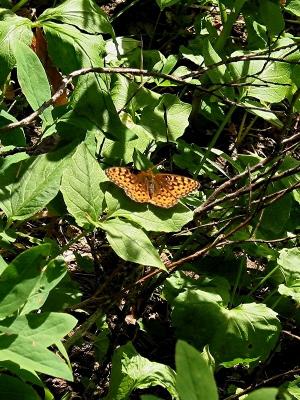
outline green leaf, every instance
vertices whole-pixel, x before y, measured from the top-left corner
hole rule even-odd
[[[77,321],[73,316],[67,314],[53,313],[43,313],[37,315],[31,314],[10,318],[0,321],[0,332],[4,333],[0,337],[0,361],[9,360],[17,364],[22,368],[32,372],[34,371],[69,380],[72,380],[72,373],[69,367],[60,357],[46,348],[60,340],[73,329]]]
[[[102,10],[94,1],[88,0],[81,1],[75,0],[68,0],[54,8],[47,8],[37,19],[38,22],[44,22],[50,20],[58,21],[78,27],[80,30],[88,32],[92,34],[107,33],[111,34],[113,37],[113,28],[109,22],[106,14]]]
[[[241,305],[233,309],[229,310],[222,306],[220,296],[202,291],[193,289],[184,291],[177,296],[174,301],[174,309],[172,315],[172,320],[177,332],[178,337],[191,343],[199,349],[208,344],[211,352],[216,361],[219,363],[236,359],[251,359],[256,363],[260,360],[265,360],[275,345],[278,339],[280,330],[280,324],[275,312],[267,307],[263,304],[250,303]],[[207,322],[203,326],[203,321]]]
[[[20,17],[8,10],[0,11],[0,18],[3,19],[0,23],[0,62],[1,66],[0,71],[0,87],[4,84],[10,71],[14,67],[15,63],[15,58],[12,49],[15,43],[21,41],[25,44],[30,45],[33,35],[31,29],[31,22],[29,19]]]
[[[299,0],[289,0],[287,3],[286,7],[285,5],[285,10],[299,17],[300,17],[300,5]]]
[[[111,63],[112,61],[117,63],[120,62],[120,57],[122,57],[133,51],[138,48],[141,44],[141,41],[134,39],[130,37],[118,37],[112,39],[106,40],[105,49],[106,56],[105,57],[105,62],[107,63]]]
[[[258,389],[252,392],[245,397],[245,400],[277,400],[278,390],[277,388],[260,388],[262,389]]]
[[[282,271],[285,275],[286,279],[296,277],[296,278],[300,277],[300,248],[283,248],[279,253],[279,257],[277,261],[278,265],[280,265]]]
[[[76,87],[72,95],[71,102],[75,112],[88,118],[94,124],[96,128],[106,136],[112,139],[123,143],[133,139],[135,136],[121,121],[111,97],[109,85],[107,79],[103,80],[101,74],[90,74],[92,75],[81,76],[78,80]]]
[[[281,385],[280,389],[283,389],[284,393],[288,396],[285,396],[285,400],[299,400],[300,398],[300,379],[298,376],[295,380],[286,382]]]
[[[221,57],[217,53],[208,39],[205,39],[203,45],[203,56],[205,61],[205,65],[207,66],[218,63],[222,61]],[[216,83],[214,84],[220,83],[224,83],[224,79],[228,73],[228,70],[225,65],[220,65],[216,67],[209,70],[208,71],[208,75],[212,82]]]
[[[284,28],[284,20],[282,11],[279,2],[274,2],[271,0],[265,0],[258,3],[258,12],[260,15],[261,19],[267,28],[269,34],[272,36],[276,35],[282,32]]]
[[[193,219],[193,212],[183,205],[179,204],[169,209],[162,209],[151,205],[139,204],[133,201],[122,191],[110,184],[110,186],[105,195],[106,201],[108,208],[108,215],[111,217],[123,217],[138,224],[147,231],[168,232],[173,232],[180,231],[181,228]]]
[[[3,399],[16,400],[40,400],[40,398],[32,387],[25,383],[21,380],[9,375],[2,374],[0,377],[0,392]]]
[[[117,255],[127,261],[130,261],[144,265],[165,269],[165,267],[159,256],[158,252],[154,247],[151,242],[142,229],[137,228],[131,224],[118,219],[104,221],[100,226],[107,232],[107,240]]]
[[[127,109],[131,114],[133,119],[136,111],[150,105],[154,107],[156,106],[160,98],[159,94],[153,91],[139,85],[136,82],[128,80],[125,76],[121,75],[114,75],[112,78],[111,89],[111,93],[112,99],[117,109],[118,110]],[[148,134],[149,138],[151,136]]]
[[[291,282],[289,281],[287,285],[281,284],[280,284],[278,288],[278,292],[282,295],[291,297],[299,306],[300,302],[300,278],[296,279]]]
[[[168,142],[169,141],[175,142],[179,137],[183,135],[185,130],[189,123],[189,116],[191,112],[191,105],[183,102],[173,95],[169,94],[164,94],[155,108],[151,106],[145,107],[142,113],[140,123],[144,128],[148,130],[156,141]]]
[[[99,186],[101,181],[105,181],[107,179],[99,164],[89,150],[85,143],[81,143],[77,148],[75,152],[70,159],[62,177],[61,190],[68,210],[74,217],[79,226],[90,225],[92,221],[97,221],[101,212],[104,195]]]
[[[60,184],[61,177],[63,170],[65,150],[61,150],[51,154],[51,153],[30,158],[12,165],[2,174],[0,182],[0,206],[8,217],[13,220],[25,220],[45,207],[58,193]]]
[[[248,100],[244,100],[243,99],[242,104],[247,107],[247,111],[262,118],[263,119],[276,127],[281,129],[283,128],[283,124],[279,118],[272,112],[270,112],[270,109],[266,107],[262,104],[260,102]]]
[[[268,240],[274,238],[278,238],[286,235],[287,225],[289,221],[291,213],[294,200],[292,194],[288,193],[286,195],[280,198],[275,202],[271,204],[263,210],[262,214],[259,218],[259,226],[256,237],[259,238],[268,238]],[[282,182],[275,182],[267,189],[267,194],[271,194],[286,188],[288,186]],[[276,215],[276,223],[274,223],[274,215]]]
[[[13,47],[13,51],[16,61],[18,81],[25,96],[28,102],[35,112],[43,103],[51,98],[51,90],[46,73],[42,64],[35,52],[27,45],[20,41],[16,41]],[[49,125],[54,121],[51,114],[52,106],[51,106],[46,109],[40,115],[44,122]]]
[[[193,347],[183,341],[178,341],[176,348],[176,386],[181,400],[218,400],[218,392],[212,371],[204,357]]]
[[[26,142],[24,132],[22,128],[18,127],[18,128],[11,129],[6,132],[1,132],[0,135],[0,140],[2,145],[6,146],[10,145],[17,146],[25,146]],[[1,127],[8,124],[12,122],[17,122],[16,118],[15,118],[10,114],[4,110],[0,110],[0,127]]]
[[[224,278],[220,276],[210,277],[194,278],[181,271],[175,271],[171,276],[167,278],[164,285],[163,294],[167,301],[172,305],[174,300],[179,294],[187,289],[199,289],[205,292],[215,294],[221,296],[224,305],[229,303],[230,297],[230,286],[228,281]]]
[[[173,398],[178,399],[178,398],[175,388],[175,373],[170,367],[156,362],[152,362],[138,354],[132,344],[130,342],[118,348],[113,355],[111,380],[108,394],[105,400],[127,400],[134,389],[143,389],[159,385],[165,388]]]
[[[250,85],[246,92],[247,97],[253,97],[262,101],[273,103],[279,102],[283,100],[287,95],[290,89],[292,68],[289,64],[280,62],[269,62],[266,66],[266,62],[262,60],[256,60],[255,65],[255,71],[252,72],[259,75],[256,79],[250,80]],[[263,71],[262,72],[258,74],[259,71]]]
[[[103,56],[105,43],[101,36],[95,36],[81,32],[77,28],[73,26],[64,25],[52,22],[46,22],[43,28],[45,32],[49,54],[54,64],[60,68],[66,74],[78,69],[86,67],[94,67],[103,65]]]
[[[31,292],[22,310],[21,315],[25,315],[34,310],[40,309],[43,305],[47,299],[51,291],[63,278],[67,273],[67,269],[66,264],[62,256],[50,261],[42,270],[40,274],[40,278]]]
[[[116,165],[121,158],[125,164],[132,162],[133,155],[135,150],[139,150],[141,152],[145,152],[149,145],[152,141],[151,135],[141,126],[134,123],[129,115],[125,113],[120,113],[122,123],[130,130],[131,134],[134,134],[137,138],[126,142],[126,144],[119,141],[111,140],[107,138],[102,134],[98,134],[97,137],[98,143],[102,145],[103,143],[103,148],[102,153],[103,157],[110,159],[111,161],[116,160]],[[125,135],[129,138],[128,134]]]
[[[274,103],[282,101],[286,97],[290,90],[291,78],[293,67],[287,63],[272,61],[267,62],[264,60],[238,61],[229,65],[232,75],[236,80],[250,84],[240,91],[244,99],[242,100],[250,101],[254,98],[264,102]],[[270,55],[271,57],[282,58],[289,60],[287,49],[280,51],[273,51]],[[246,56],[246,59],[250,52],[236,51],[232,55],[232,57]],[[291,44],[289,40],[285,40],[284,42],[280,43],[282,46]]]
[[[28,298],[34,289],[35,286],[40,279],[41,269],[45,264],[47,257],[50,255],[51,247],[48,243],[30,248],[19,255],[11,262],[1,275],[0,286],[0,318],[3,318],[16,312],[19,308],[25,304]]]

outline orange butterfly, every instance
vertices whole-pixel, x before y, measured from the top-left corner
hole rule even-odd
[[[123,167],[112,167],[105,170],[107,177],[118,186],[122,188],[129,197],[133,200],[140,203],[149,203],[159,207],[168,208],[172,207],[178,203],[180,199],[195,190],[199,188],[200,184],[195,180],[187,177],[174,174],[164,173],[155,173],[150,169],[134,174],[129,168]]]

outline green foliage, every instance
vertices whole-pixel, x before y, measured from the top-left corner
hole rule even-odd
[[[203,400],[208,398],[212,400],[218,400],[217,388],[214,380],[212,368],[208,364],[203,355],[198,353],[193,347],[182,341],[178,341],[176,348],[176,370],[177,374],[176,379],[176,386],[181,399],[184,400],[190,399],[191,400]]]
[[[175,373],[170,367],[156,362],[152,362],[138,354],[131,343],[126,344],[115,351],[112,361],[113,362],[112,373],[110,389],[108,394],[105,400],[115,400],[128,399],[131,392],[137,388],[146,388],[157,385],[165,387],[172,396],[172,398],[177,399],[175,387]]]
[[[197,0],[157,0],[127,3],[117,15],[114,9],[108,17],[95,0],[39,2],[35,15],[30,1],[0,1],[0,100],[0,392],[8,399],[71,398],[73,376],[69,356],[76,366],[76,386],[83,390],[82,398],[120,400],[138,396],[142,399],[210,400],[234,396],[249,399],[299,399],[299,380],[277,367],[285,356],[278,344],[281,333],[299,327],[300,277],[299,219],[300,189],[299,136],[295,115],[300,111],[299,38],[297,27],[300,10],[300,0]],[[154,175],[167,172],[192,177],[200,182],[200,190],[189,193],[170,209],[132,200],[133,190],[144,191],[149,198],[164,187],[166,196],[170,196],[170,187]],[[104,170],[111,166],[153,171],[153,178],[133,174],[116,185],[110,181]],[[282,374],[286,381],[271,379],[271,387],[262,387],[260,368],[270,367],[265,374]],[[67,381],[63,393],[51,393],[55,388],[51,377]],[[227,384],[227,378],[232,374],[242,387]],[[75,351],[87,348],[87,364]],[[58,106],[57,99],[63,92],[64,100]],[[258,378],[249,389],[245,383]],[[272,364],[274,355],[280,358],[276,365]],[[282,335],[282,347],[287,346]]]

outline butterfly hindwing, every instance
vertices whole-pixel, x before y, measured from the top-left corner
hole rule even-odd
[[[199,187],[199,183],[195,180],[183,176],[172,174],[156,174],[154,180],[155,178],[155,190],[151,198],[151,203],[161,207],[167,208],[172,207],[177,204],[180,199],[185,196]]]

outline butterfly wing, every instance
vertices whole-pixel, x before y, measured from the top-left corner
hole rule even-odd
[[[167,208],[172,207],[177,204],[180,199],[195,190],[199,188],[200,184],[196,180],[186,177],[178,175],[172,174],[157,174],[154,178],[155,185],[154,190],[150,199],[149,202],[150,203],[160,207]]]
[[[112,167],[105,170],[107,177],[114,183],[118,186],[122,188],[128,196],[134,201],[142,203],[149,202],[150,198],[149,194],[146,180],[144,179],[142,175],[132,173],[129,168],[123,167]]]

